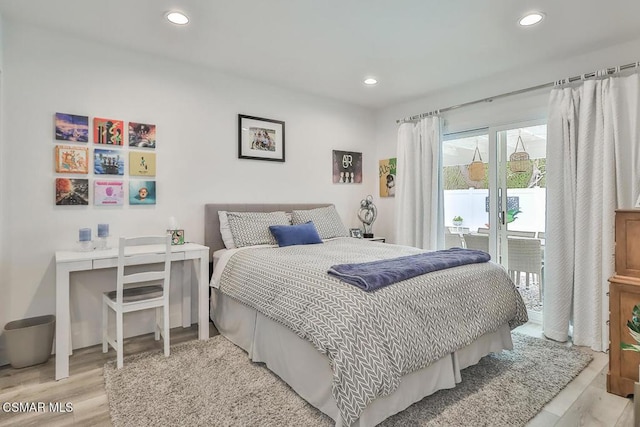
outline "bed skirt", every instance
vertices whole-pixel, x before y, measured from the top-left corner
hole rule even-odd
[[[319,352],[311,343],[299,337],[288,328],[270,319],[253,309],[221,293],[218,289],[212,288],[210,315],[218,331],[229,340],[246,351],[252,361],[265,363],[268,368],[282,379],[305,400],[333,419],[338,427],[342,427],[342,421],[335,401],[331,392],[333,374],[327,357]],[[439,390],[452,388],[461,381],[460,370],[475,364],[487,354],[513,348],[509,326],[505,324],[496,331],[479,337],[475,342],[455,352],[440,359],[427,367],[404,376],[399,387],[392,394],[377,399],[368,406],[353,427],[374,426],[389,417]]]

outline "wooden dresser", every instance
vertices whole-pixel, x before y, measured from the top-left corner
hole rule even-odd
[[[632,351],[621,351],[620,343],[637,344],[627,330],[627,321],[631,319],[633,307],[640,303],[640,209],[634,210],[617,210],[615,220],[615,275],[609,279],[610,285],[609,301],[610,317],[609,329],[610,333],[609,370],[607,377],[607,391],[625,397],[634,393],[634,383],[639,380],[640,353]]]

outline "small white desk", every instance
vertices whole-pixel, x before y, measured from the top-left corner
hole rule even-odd
[[[96,250],[88,252],[64,251],[56,251],[55,255],[56,267],[56,331],[55,336],[56,366],[55,379],[60,380],[69,376],[69,357],[71,353],[70,338],[70,294],[69,289],[71,272],[93,270],[107,268],[113,268],[117,266],[117,247],[105,250]],[[209,289],[208,277],[209,269],[209,247],[193,243],[172,246],[171,261],[199,260],[199,266],[197,270],[198,292],[198,339],[203,340],[209,339],[209,317],[208,313]],[[183,267],[182,306],[182,326],[188,328],[191,324],[191,269]],[[144,246],[131,249],[131,253],[153,253],[162,251],[163,246]]]

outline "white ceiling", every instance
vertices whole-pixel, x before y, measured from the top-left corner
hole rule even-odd
[[[192,63],[275,85],[314,93],[373,108],[380,108],[504,72],[514,72],[543,61],[551,61],[589,52],[640,38],[640,1],[636,0],[439,0],[89,0],[0,0],[0,12],[4,20],[27,23],[81,37]],[[542,10],[548,15],[542,23],[530,28],[520,28],[517,19],[530,10]],[[187,27],[177,27],[164,22],[164,13],[174,9],[183,10],[192,21]],[[374,76],[380,81],[377,86],[369,87],[361,83],[365,76]]]

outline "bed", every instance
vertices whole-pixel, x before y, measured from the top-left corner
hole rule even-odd
[[[362,261],[418,253],[418,249],[343,237],[326,239],[323,244],[275,248],[249,247],[227,250],[222,238],[218,212],[297,212],[332,206],[328,204],[206,204],[205,209],[205,241],[215,265],[212,283],[210,309],[211,318],[221,334],[245,350],[253,361],[264,363],[304,399],[334,420],[337,426],[372,426],[438,390],[452,388],[461,381],[460,370],[477,363],[486,354],[512,348],[510,329],[526,321],[526,310],[517,291],[502,268],[491,262],[430,273],[429,280],[442,285],[415,287],[427,278],[422,276],[370,293],[328,277],[326,270],[331,263]],[[448,298],[458,288],[469,289],[471,293],[459,306],[468,307],[463,321],[454,320],[462,314],[448,312],[440,298]],[[494,291],[499,303],[476,304],[489,312],[470,315],[473,302],[493,299]],[[331,310],[346,313],[345,318],[335,318]],[[420,289],[421,297],[409,293],[415,288]],[[440,310],[437,316],[425,315]],[[475,321],[486,316],[491,320]]]

